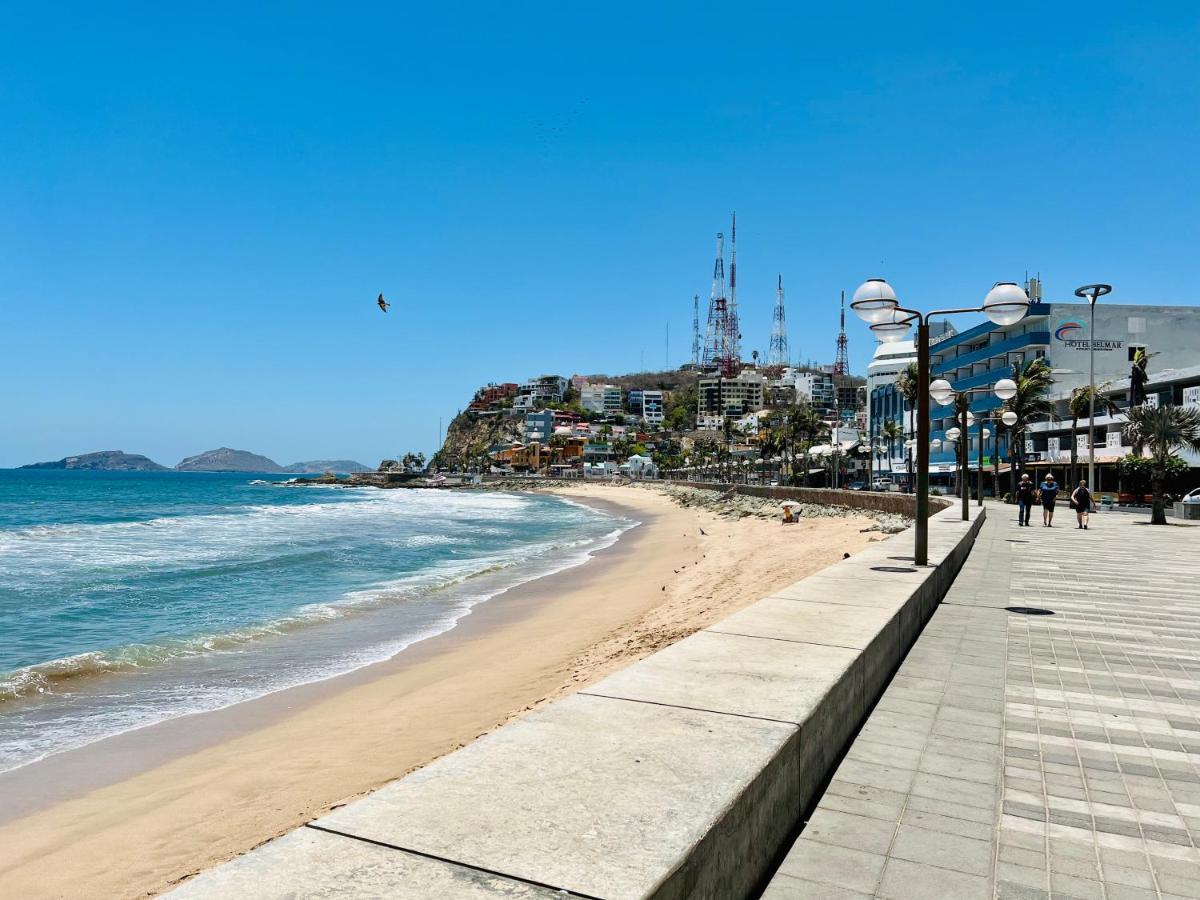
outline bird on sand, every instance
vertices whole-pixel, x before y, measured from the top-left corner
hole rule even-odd
[[[377,300],[377,304],[381,310],[386,313],[388,310],[391,304],[385,301],[384,297],[382,293],[380,293]]]

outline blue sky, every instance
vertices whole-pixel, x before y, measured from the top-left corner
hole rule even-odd
[[[212,4],[188,10],[165,4],[8,9],[0,42],[0,353],[5,385],[0,467],[102,448],[145,453],[164,463],[223,444],[278,458],[379,457],[435,445],[439,415],[448,421],[480,383],[554,372],[628,371],[662,364],[669,322],[671,364],[683,362],[690,348],[691,295],[708,293],[714,234],[739,212],[739,287],[745,348],[767,351],[776,272],[784,273],[793,353],[831,362],[839,291],[882,272],[910,303],[929,306],[978,301],[992,283],[1041,270],[1050,300],[1066,297],[1077,283],[1111,281],[1114,303],[1189,303],[1200,274],[1197,149],[1200,145],[1200,27],[1194,5],[1006,4],[1003,12],[976,12],[960,5],[733,5],[429,7]],[[873,343],[857,320],[849,325],[852,369],[863,371]],[[372,305],[379,290],[395,303],[386,317]]]

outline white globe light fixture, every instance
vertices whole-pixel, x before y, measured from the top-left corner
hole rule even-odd
[[[1017,414],[1010,410],[1004,412],[1001,417],[1003,424],[1010,427],[1014,426],[1017,422],[1018,418]]]
[[[929,389],[930,396],[938,403],[943,406],[950,404],[953,401],[955,393],[949,382],[944,379],[937,379],[930,384]]]
[[[985,426],[982,431],[982,435],[983,439],[990,438],[992,433],[990,429]]]
[[[883,278],[874,278],[866,281],[856,289],[852,298],[851,308],[861,319],[870,324],[881,322],[889,318],[898,305],[896,294],[890,285]]]
[[[882,342],[887,343],[897,342],[904,339],[917,316],[894,309],[885,312],[881,318],[870,325],[870,329],[875,337]]]
[[[1009,378],[1004,378],[997,381],[993,389],[996,396],[1002,400],[1009,400],[1016,396],[1017,390],[1017,386],[1014,380]]]
[[[968,410],[966,414],[966,421],[968,428],[975,423],[975,417],[972,412]]]
[[[997,325],[1005,326],[1014,324],[1022,319],[1028,311],[1030,301],[1024,290],[1015,283],[1005,282],[995,284],[983,301],[982,310],[989,320]]]
[[[933,449],[939,449],[942,445],[942,439],[935,438],[930,441],[930,447]]]
[[[948,441],[957,442],[961,434],[960,429],[956,427],[952,427],[945,432],[945,437]]]

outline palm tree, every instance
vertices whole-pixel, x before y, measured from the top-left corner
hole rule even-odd
[[[789,427],[794,447],[798,445],[803,448],[804,468],[802,479],[802,484],[807,487],[809,465],[808,460],[808,449],[822,437],[828,427],[811,407],[801,407],[789,421]]]
[[[1053,403],[1045,397],[1054,381],[1049,365],[1044,358],[1036,358],[1023,364],[1017,363],[1013,368],[1013,379],[1016,384],[1016,394],[1004,404],[1006,409],[1016,414],[1018,421],[1009,429],[1010,441],[1010,470],[1011,492],[1015,497],[1017,469],[1024,468],[1024,434],[1035,421],[1049,417],[1054,411]]]
[[[1127,409],[1127,421],[1123,427],[1124,437],[1139,456],[1148,448],[1152,464],[1152,483],[1153,503],[1151,524],[1167,525],[1163,496],[1168,460],[1181,448],[1200,453],[1200,409],[1177,406],[1153,407],[1144,404]]]
[[[1081,416],[1090,416],[1092,391],[1091,386],[1081,386],[1072,391],[1068,401],[1068,410],[1072,417],[1071,439],[1070,475],[1067,485],[1071,486],[1077,483],[1077,457],[1078,443],[1077,439],[1078,421]],[[1119,411],[1118,405],[1109,397],[1101,393],[1109,388],[1111,381],[1095,386],[1095,407],[1103,414],[1113,415]],[[1089,425],[1089,446],[1094,439],[1094,422]]]
[[[915,424],[916,407],[919,393],[919,367],[915,361],[907,365],[903,371],[898,374],[896,381],[896,388],[903,399],[908,414],[905,432],[905,437],[912,437],[916,431]],[[911,481],[911,451],[906,451],[906,457],[909,461],[908,469]],[[913,484],[909,484],[908,490],[914,490]]]
[[[887,442],[889,460],[894,458],[894,454],[893,449],[896,442],[905,440],[905,431],[902,425],[894,420],[889,420],[884,423],[880,430],[880,436],[884,438]]]

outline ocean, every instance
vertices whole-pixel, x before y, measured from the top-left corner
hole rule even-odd
[[[287,475],[0,470],[0,772],[106,737],[182,715],[215,709],[299,684],[324,679],[391,657],[413,643],[450,629],[471,607],[523,582],[584,562],[593,552],[610,545],[635,522],[552,496],[496,492],[281,486]]]

